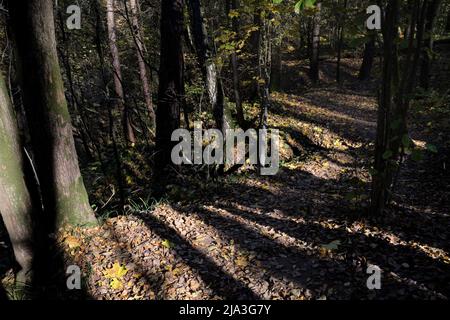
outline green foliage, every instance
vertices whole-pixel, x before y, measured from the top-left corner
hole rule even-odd
[[[295,3],[294,8],[295,13],[299,14],[302,11],[306,8],[311,8],[315,6],[316,0],[300,0]],[[280,4],[284,1],[282,0],[273,0],[273,3],[276,4]]]

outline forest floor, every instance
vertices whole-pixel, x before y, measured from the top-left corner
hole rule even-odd
[[[383,217],[367,219],[362,214],[370,186],[369,170],[376,128],[376,100],[374,83],[361,83],[356,77],[360,60],[343,59],[343,85],[335,85],[332,60],[322,62],[321,85],[305,89],[299,79],[305,79],[305,68],[299,61],[286,59],[284,63],[286,90],[272,95],[273,103],[270,112],[269,127],[280,129],[283,139],[282,164],[278,175],[267,177],[258,176],[250,170],[223,179],[175,188],[169,200],[150,206],[144,202],[136,204],[128,215],[107,219],[99,227],[88,229],[77,228],[66,231],[60,238],[67,260],[82,267],[85,278],[85,294],[92,299],[401,299],[448,299],[450,295],[450,204],[449,173],[445,163],[449,158],[441,153],[428,155],[420,162],[407,160],[400,174],[394,203]],[[424,130],[424,116],[414,112],[411,136],[419,146],[432,141],[448,151],[449,142],[440,129]],[[381,290],[369,290],[366,285],[368,264],[381,268]]]

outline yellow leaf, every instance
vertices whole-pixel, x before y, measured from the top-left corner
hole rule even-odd
[[[103,272],[103,273],[105,276],[105,277],[110,279],[113,278],[119,279],[126,275],[128,271],[125,267],[116,262],[117,263],[114,263],[113,267]]]
[[[114,278],[110,283],[110,287],[115,290],[118,290],[123,288],[123,285],[121,281],[116,278]]]
[[[167,248],[170,249],[172,247],[172,243],[170,241],[166,239],[167,240],[162,241],[162,245]]]

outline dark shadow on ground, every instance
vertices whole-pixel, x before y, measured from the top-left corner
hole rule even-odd
[[[259,299],[245,284],[225,272],[212,260],[205,254],[194,248],[173,229],[152,216],[147,214],[136,215],[143,220],[151,231],[155,233],[163,239],[167,239],[175,244],[173,249],[178,256],[188,265],[192,268],[196,270],[202,279],[217,295],[226,299]]]

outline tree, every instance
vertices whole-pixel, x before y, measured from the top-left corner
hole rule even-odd
[[[433,40],[433,32],[435,27],[435,23],[436,17],[442,0],[433,0],[428,7],[426,15],[426,20],[424,34],[424,51],[422,55],[421,61],[420,78],[420,86],[425,89],[429,89],[430,65],[432,60]]]
[[[152,92],[151,87],[148,80],[147,73],[147,67],[144,58],[144,54],[145,50],[143,40],[141,28],[139,21],[139,11],[138,0],[130,0],[131,16],[132,26],[133,40],[136,48],[139,70],[140,77],[144,98],[150,118],[152,129],[154,129],[156,125],[155,113],[153,105],[152,96]]]
[[[108,39],[111,55],[114,77],[114,86],[118,109],[123,112],[122,124],[123,128],[124,136],[128,143],[132,145],[136,143],[136,140],[131,122],[129,106],[125,102],[124,90],[123,88],[121,66],[117,43],[115,12],[116,4],[115,0],[107,0],[106,3],[107,17]]]
[[[387,146],[388,142],[387,131],[389,131],[390,117],[392,106],[394,81],[396,81],[394,74],[394,67],[397,68],[397,49],[396,45],[398,22],[398,0],[393,0],[387,6],[383,30],[383,59],[383,68],[382,81],[378,112],[377,131],[375,155],[374,172],[372,178],[371,203],[371,212],[374,216],[383,212],[387,201],[390,182],[392,178],[392,173],[386,155]]]
[[[311,80],[315,83],[319,80],[319,61],[320,39],[320,34],[321,12],[321,7],[322,5],[320,1],[316,5],[315,13],[312,19],[312,31],[310,43],[310,76]]]
[[[159,80],[158,102],[158,106],[156,114],[156,126],[157,174],[162,174],[162,170],[170,164],[172,145],[171,138],[172,132],[180,127],[180,110],[183,102],[184,88],[184,64],[182,44],[182,38],[184,27],[184,0],[166,0],[161,2],[161,21],[160,30],[161,38]]]
[[[378,215],[383,213],[385,207],[391,199],[395,182],[395,178],[398,174],[405,154],[405,149],[410,148],[412,143],[408,133],[407,118],[412,92],[415,87],[416,74],[422,46],[425,18],[428,2],[427,0],[416,0],[411,10],[411,31],[408,40],[409,44],[406,56],[400,64],[398,48],[399,0],[388,2],[383,32],[384,45],[383,60],[383,77],[379,105],[374,170],[372,180],[371,203],[371,215]]]
[[[339,83],[341,80],[341,63],[342,49],[344,37],[344,26],[345,20],[344,15],[340,11],[338,14],[338,37],[337,60],[336,77],[336,81]],[[345,12],[347,8],[348,0],[344,0],[343,11]]]
[[[52,0],[39,0],[26,2],[8,1],[10,17],[10,22],[15,41],[19,71],[25,108],[30,129],[35,165],[45,212],[44,224],[46,232],[53,232],[66,224],[76,225],[80,224],[97,223],[89,203],[87,194],[80,171],[72,131],[71,119],[66,102],[60,68],[57,55]]]
[[[233,79],[233,87],[234,99],[236,107],[237,121],[241,128],[246,128],[246,122],[242,105],[241,93],[239,72],[238,63],[238,59],[237,54],[235,49],[231,53],[231,64]],[[238,0],[227,0],[226,5],[226,12],[228,19],[228,23],[232,30],[237,34],[239,33],[239,23],[237,17],[230,17],[231,10],[237,11],[239,7],[239,3]]]
[[[34,243],[32,219],[34,215],[34,211],[31,197],[24,177],[22,153],[19,138],[19,134],[13,109],[3,75],[0,74],[0,212],[9,235],[10,240],[12,244],[15,258],[20,267],[20,269],[16,276],[16,280],[17,284],[31,284],[33,280],[33,266],[34,252],[33,243]]]
[[[230,126],[230,122],[225,107],[222,85],[218,75],[218,71],[215,63],[214,63],[212,50],[209,42],[207,30],[204,19],[200,0],[189,0],[188,2],[191,26],[193,34],[195,49],[197,57],[202,73],[203,79],[206,85],[208,95],[212,108],[217,128],[224,133]]]
[[[362,80],[366,80],[370,78],[371,73],[375,56],[376,44],[376,37],[377,37],[375,33],[371,33],[369,36],[369,40],[366,43],[364,48],[363,59],[359,73],[359,79]]]

